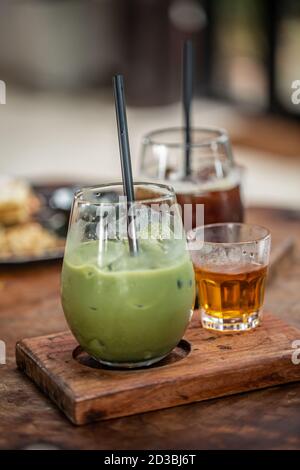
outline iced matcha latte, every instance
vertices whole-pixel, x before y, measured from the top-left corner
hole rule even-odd
[[[188,324],[193,306],[195,292],[193,267],[183,240],[156,238],[139,240],[139,256],[130,256],[127,239],[105,240],[104,244],[98,239],[87,240],[91,237],[85,229],[87,239],[77,244],[69,240],[67,245],[62,272],[62,304],[68,324],[83,349],[96,359],[106,364],[124,367],[148,365],[167,355],[177,344],[183,336]],[[75,223],[83,224],[81,220]],[[99,232],[94,238],[99,238]]]

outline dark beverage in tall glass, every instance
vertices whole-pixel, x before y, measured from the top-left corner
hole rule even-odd
[[[204,205],[204,224],[231,222],[244,222],[244,209],[241,194],[241,182],[242,170],[233,160],[230,142],[226,131],[218,129],[191,129],[192,142],[190,148],[191,170],[189,175],[185,175],[185,149],[184,130],[180,128],[174,128],[154,132],[145,136],[142,147],[141,164],[141,175],[156,180],[167,181],[174,187],[178,203],[184,212],[184,205],[188,204],[192,205],[192,227],[196,226],[197,205]]]
[[[205,224],[232,222],[243,222],[244,218],[244,211],[242,202],[240,185],[238,184],[228,188],[218,188],[205,192],[198,191],[187,193],[176,191],[177,202],[179,203],[183,210],[185,204],[192,204],[192,227],[196,228],[196,209],[197,205],[203,205],[204,211],[204,220]]]

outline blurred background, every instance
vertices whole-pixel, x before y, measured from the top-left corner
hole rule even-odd
[[[119,154],[111,80],[112,74],[119,72],[125,75],[127,105],[133,164],[136,176],[141,139],[144,134],[158,128],[182,124],[181,91],[181,50],[184,39],[193,39],[196,55],[195,100],[193,107],[193,125],[221,126],[227,128],[232,140],[236,160],[247,167],[244,188],[246,203],[300,209],[300,104],[292,104],[292,83],[300,78],[300,0],[131,0],[0,0],[0,79],[6,83],[6,105],[0,105],[0,174],[22,176],[34,182],[85,182],[98,183],[104,180],[120,178]]]

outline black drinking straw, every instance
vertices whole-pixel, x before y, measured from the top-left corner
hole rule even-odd
[[[190,121],[191,107],[193,92],[193,47],[192,42],[188,40],[184,42],[183,53],[183,71],[182,88],[183,86],[182,95],[183,104],[185,127],[185,176],[189,176],[191,172],[190,152],[191,148],[191,134],[190,129],[191,125]]]
[[[123,76],[118,74],[113,77],[113,81],[115,101],[116,114],[118,130],[118,134],[122,174],[124,195],[126,195],[128,207],[128,225],[131,229],[131,232],[128,231],[128,238],[130,253],[133,257],[138,254],[138,242],[136,234],[136,229],[133,211],[133,205],[135,201],[132,172],[129,141],[124,93],[124,87]]]

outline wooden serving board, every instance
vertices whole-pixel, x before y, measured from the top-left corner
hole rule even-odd
[[[28,375],[58,406],[74,424],[80,425],[94,421],[130,415],[253,390],[300,380],[300,365],[293,364],[292,355],[295,351],[292,346],[293,340],[300,340],[300,330],[286,324],[272,314],[265,314],[262,325],[249,332],[225,334],[204,330],[200,325],[199,315],[197,310],[184,338],[170,355],[158,364],[147,369],[126,371],[120,370],[110,370],[101,366],[80,349],[70,331],[20,341],[16,347],[16,356],[18,367]]]

